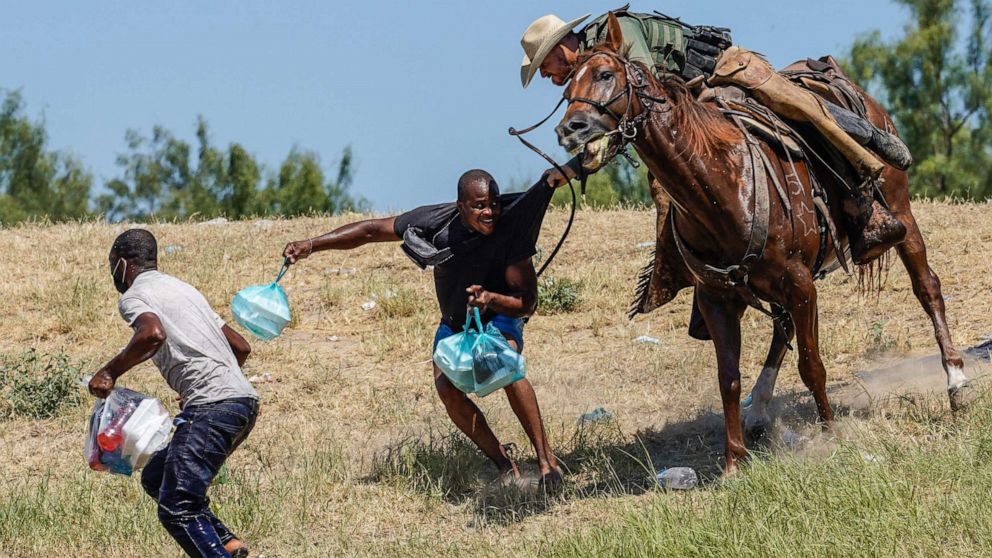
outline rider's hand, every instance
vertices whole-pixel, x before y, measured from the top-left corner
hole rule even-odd
[[[472,285],[466,289],[468,295],[468,304],[470,308],[473,307],[477,308],[481,311],[485,311],[492,300],[493,296],[490,292],[485,290],[481,285]]]
[[[289,242],[284,249],[282,254],[287,260],[288,264],[293,264],[300,260],[305,259],[311,255],[312,251],[312,240]]]
[[[105,367],[94,374],[89,383],[88,388],[91,395],[100,398],[107,398],[114,387],[115,383],[115,379]]]

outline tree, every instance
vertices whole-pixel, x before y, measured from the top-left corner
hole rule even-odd
[[[846,65],[852,78],[868,88],[887,108],[915,158],[910,174],[910,188],[915,195],[966,197],[982,199],[992,195],[992,136],[992,48],[989,0],[896,0],[909,9],[912,17],[902,36],[891,42],[884,42],[877,31],[857,40],[852,47]],[[960,27],[964,3],[968,5],[967,27]]]
[[[122,176],[107,183],[108,193],[98,198],[97,205],[111,220],[124,219],[142,220],[154,217],[164,219],[225,216],[234,219],[263,214],[297,215],[312,212],[336,212],[367,207],[364,199],[351,197],[347,192],[352,179],[352,154],[350,148],[345,148],[335,182],[326,181],[316,153],[294,148],[280,167],[277,175],[268,178],[266,187],[262,189],[263,169],[246,149],[238,143],[231,143],[225,151],[212,146],[207,122],[202,117],[197,120],[195,161],[193,147],[161,127],[155,127],[149,139],[132,130],[126,134],[128,152],[118,157],[117,163],[124,171]]]
[[[48,151],[47,146],[48,136],[43,122],[32,122],[24,113],[24,105],[19,92],[6,93],[0,108],[0,224],[11,224],[32,218],[43,217],[56,221],[85,217],[88,213],[88,206],[92,177],[75,157],[59,151]]]
[[[315,153],[294,147],[280,168],[277,176],[270,179],[266,188],[262,195],[267,211],[289,216],[318,212],[335,213],[343,211],[353,211],[367,208],[367,203],[362,197],[354,198],[348,194],[353,175],[353,157],[350,147],[345,147],[339,165],[335,181],[327,181],[321,168],[319,156]]]

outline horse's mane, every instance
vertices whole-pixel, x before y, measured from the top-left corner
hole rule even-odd
[[[715,108],[708,104],[698,102],[681,77],[672,74],[664,75],[661,79],[657,79],[641,64],[637,64],[645,73],[648,83],[666,94],[672,109],[672,127],[677,128],[684,138],[689,151],[712,156],[727,150],[741,139],[740,131],[732,124]]]

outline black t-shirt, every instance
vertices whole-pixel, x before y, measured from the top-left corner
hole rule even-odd
[[[459,217],[455,202],[418,207],[396,217],[393,230],[401,239],[408,226],[422,229],[424,238],[439,250],[451,247],[454,254],[452,258],[434,268],[435,289],[443,321],[458,332],[464,324],[468,297],[466,289],[476,283],[492,293],[507,294],[508,288],[505,277],[506,270],[510,265],[531,257],[536,253],[536,242],[553,190],[542,180],[525,192],[500,196],[503,210],[492,235],[486,237],[465,227]],[[484,321],[491,319],[494,314],[490,311],[483,316]]]

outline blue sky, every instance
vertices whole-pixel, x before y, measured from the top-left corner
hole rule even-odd
[[[192,142],[197,114],[207,118],[216,146],[238,141],[271,170],[282,161],[294,145],[319,152],[329,170],[344,147],[352,144],[358,165],[353,191],[366,197],[379,212],[393,211],[452,198],[457,177],[467,168],[487,168],[505,185],[535,179],[546,165],[505,132],[509,126],[523,127],[539,119],[556,104],[561,90],[538,78],[525,90],[519,85],[520,35],[533,18],[552,12],[567,20],[591,11],[595,15],[617,6],[593,1],[417,2],[280,2],[251,0],[206,2],[49,2],[6,2],[0,22],[0,88],[21,90],[31,115],[45,117],[52,147],[70,150],[82,159],[100,184],[119,174],[114,160],[124,149],[124,131],[134,128],[147,134],[157,123]],[[657,9],[690,23],[731,26],[736,44],[764,53],[776,67],[807,56],[842,53],[856,36],[877,28],[890,37],[906,23],[906,11],[886,0],[837,0],[817,3],[776,0],[749,3],[714,0],[635,2],[631,9],[648,12]],[[558,153],[551,125],[531,135],[541,145]]]

